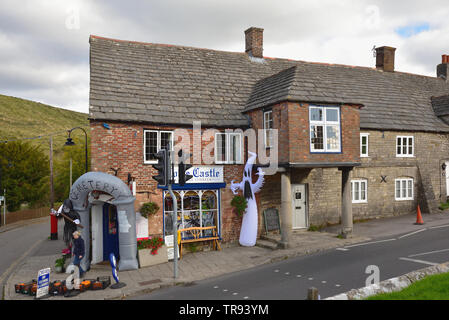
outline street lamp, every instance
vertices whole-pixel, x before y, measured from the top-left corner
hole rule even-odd
[[[89,172],[88,171],[88,150],[87,137],[87,133],[83,128],[79,127],[76,127],[69,130],[68,131],[68,137],[66,143],[65,141],[65,146],[71,146],[75,145],[71,136],[72,131],[76,129],[80,129],[84,132],[85,136],[85,173]]]

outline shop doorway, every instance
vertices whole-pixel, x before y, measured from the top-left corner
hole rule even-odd
[[[308,209],[307,202],[308,204],[307,197],[307,185],[303,184],[298,184],[296,185],[292,185],[292,215],[292,229],[304,229],[308,227]]]
[[[113,253],[118,260],[120,259],[119,254],[119,229],[117,213],[117,206],[107,203],[106,202],[103,206],[103,261],[108,261],[110,253]]]

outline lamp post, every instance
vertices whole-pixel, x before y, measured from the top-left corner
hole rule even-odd
[[[65,141],[65,146],[72,146],[76,144],[72,141],[71,135],[72,131],[76,129],[80,129],[84,132],[85,136],[85,173],[89,172],[88,171],[88,154],[87,137],[87,133],[83,128],[79,127],[76,127],[69,130],[68,131],[68,137],[66,143]]]

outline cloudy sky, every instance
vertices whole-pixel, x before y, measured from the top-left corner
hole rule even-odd
[[[372,47],[386,45],[396,47],[396,70],[406,72],[435,76],[436,65],[441,62],[441,54],[449,54],[449,7],[446,0],[408,1],[364,0],[273,0],[190,0],[186,1],[166,0],[161,1],[117,0],[0,0],[0,93],[41,102],[63,108],[87,113],[89,97],[89,34],[121,39],[148,42],[173,44],[240,52],[244,52],[244,30],[252,26],[264,28],[264,56],[279,57],[301,60],[373,67],[375,63],[372,52]]]

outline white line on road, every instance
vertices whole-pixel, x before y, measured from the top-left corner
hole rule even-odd
[[[434,229],[446,227],[449,227],[449,224],[444,225],[431,227],[428,228],[430,229]]]
[[[438,265],[438,263],[429,262],[427,261],[414,259],[406,258],[403,257],[398,259],[408,261],[424,264],[434,266],[434,265]]]
[[[387,240],[382,240],[370,242],[363,243],[351,245],[350,246],[346,246],[345,249],[354,247],[366,245],[380,243],[394,241],[397,239],[385,239]]]
[[[444,252],[449,251],[449,249],[441,249],[443,250],[439,250],[427,252],[416,254],[410,255],[407,257],[413,257],[425,255],[436,253]]]
[[[336,248],[336,250],[341,251],[347,251],[350,249],[342,248]]]
[[[424,231],[428,229],[426,228],[422,228],[424,229],[420,229],[416,231],[403,235],[399,237],[398,238],[398,239],[402,239],[402,238],[410,236]]]

